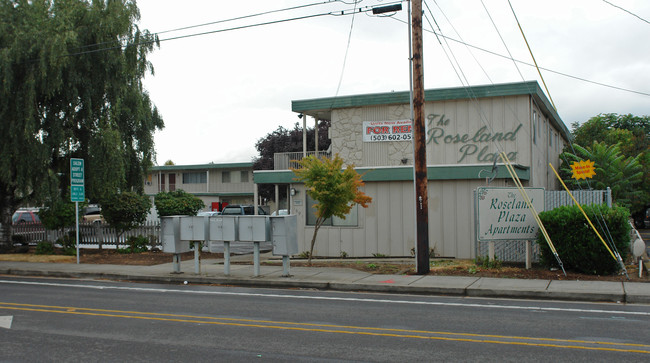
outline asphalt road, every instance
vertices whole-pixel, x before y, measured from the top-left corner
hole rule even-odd
[[[650,357],[650,305],[591,304],[539,301],[525,301],[325,292],[318,291],[253,289],[216,286],[158,285],[94,281],[0,277],[0,361],[25,362],[41,361],[78,362],[153,361],[157,362],[248,361],[252,360],[325,362],[334,361],[409,362],[420,361],[606,361],[647,362]]]

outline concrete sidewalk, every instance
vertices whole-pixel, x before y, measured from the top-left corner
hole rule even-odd
[[[328,290],[463,296],[477,297],[526,298],[583,301],[596,301],[650,304],[650,283],[597,281],[566,281],[447,276],[379,275],[348,268],[310,267],[290,267],[290,277],[283,277],[283,267],[260,265],[260,276],[255,276],[251,256],[231,256],[230,275],[225,275],[223,260],[201,260],[200,274],[195,274],[195,260],[181,262],[181,273],[173,273],[172,263],[150,266],[15,262],[0,261],[0,274],[26,276],[103,279],[176,284],[188,283],[228,285],[271,288],[306,288]]]

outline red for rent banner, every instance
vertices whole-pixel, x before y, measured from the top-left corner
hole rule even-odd
[[[411,120],[398,120],[394,121],[363,121],[363,142],[369,142],[396,141],[408,141],[412,140],[412,124]]]

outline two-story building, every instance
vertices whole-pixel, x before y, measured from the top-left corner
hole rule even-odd
[[[548,164],[559,167],[559,155],[566,144],[569,131],[535,81],[517,83],[427,90],[425,94],[426,152],[428,173],[429,245],[436,255],[459,258],[474,258],[476,254],[476,237],[473,192],[479,186],[514,186],[498,153],[506,152],[524,186],[557,189],[555,177]],[[353,164],[365,182],[364,192],[374,199],[368,208],[354,207],[347,219],[334,218],[319,230],[314,255],[319,256],[371,256],[379,254],[390,256],[410,256],[415,246],[415,203],[413,177],[413,149],[411,138],[409,92],[390,92],[292,101],[292,111],[319,120],[330,120],[331,153],[340,155],[347,164]],[[290,212],[298,215],[298,237],[300,251],[308,251],[314,228],[313,202],[306,194],[303,185],[295,181],[293,173],[289,170],[254,171],[255,184],[277,184],[291,189]]]
[[[253,176],[253,162],[241,162],[239,163],[216,163],[197,165],[176,165],[154,166],[146,178],[144,191],[146,195],[153,196],[162,191],[172,191],[181,189],[198,197],[206,204],[205,210],[213,210],[217,211],[229,204],[253,204],[254,191]]]

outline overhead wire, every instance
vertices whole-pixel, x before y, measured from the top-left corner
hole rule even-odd
[[[527,47],[532,58],[541,80],[545,88],[549,98],[554,108],[557,112],[557,108],[554,102],[546,83],[540,70],[529,43],[526,37],[520,22],[512,5],[510,0],[507,1],[512,11],[514,17],[516,21]]]
[[[337,2],[346,3],[341,0],[329,0],[301,5],[278,9],[271,10],[225,19],[198,24],[180,27],[172,29],[150,33],[151,35],[158,36],[162,34],[197,28],[212,25],[247,19],[255,17],[293,10]],[[113,39],[112,41],[103,42],[85,45],[77,48],[78,49],[88,48],[98,46],[115,43]]]
[[[630,11],[620,6],[614,4],[606,0],[601,0],[604,2],[627,13],[649,24],[650,24],[650,21],[649,21]]]
[[[594,213],[598,224],[602,232],[606,232],[605,234],[607,241],[607,243],[604,241],[589,219],[586,215],[585,216],[594,230],[614,259],[620,264],[622,269],[627,277],[627,271],[607,225],[607,223],[600,209],[596,209],[598,213]],[[550,98],[554,108],[555,108],[555,104],[554,104],[549,91],[538,67],[531,50],[520,23],[510,1],[508,0],[512,13],[516,20],[522,35],[530,52],[531,56],[535,62],[536,67],[544,85]],[[567,135],[568,145],[571,149],[575,156],[575,150],[573,146],[572,139],[571,135]],[[553,170],[556,176],[559,178],[559,175],[552,166],[552,164],[548,164]],[[569,164],[568,160],[564,156],[564,161]],[[571,196],[575,203],[578,204],[577,200]],[[496,26],[493,21],[494,26],[498,33],[498,29]],[[560,179],[560,183],[564,186],[564,182]],[[588,179],[587,184],[591,190]],[[563,153],[560,153],[560,157],[562,158]],[[485,10],[489,13],[486,7],[484,6]],[[504,41],[504,45],[507,49],[507,46]],[[583,188],[578,184],[579,189]],[[569,190],[567,188],[567,192],[571,194]],[[578,207],[582,210],[579,204]],[[583,210],[583,215],[585,212]],[[611,251],[614,250],[614,253]],[[537,102],[533,100],[535,103]]]
[[[118,45],[83,51],[69,53],[59,57],[68,57],[81,55],[126,48],[128,46],[140,46],[155,43],[189,38],[212,34],[258,27],[269,25],[284,23],[326,16],[344,16],[351,15],[357,12],[363,12],[370,11],[372,8],[368,6],[359,8],[355,7],[355,9],[347,9],[324,12],[274,20],[219,29],[195,33],[176,36],[160,39],[156,37],[157,39],[141,42],[133,43],[126,45]],[[111,42],[97,43],[99,45],[113,43]],[[403,1],[397,1],[394,3],[400,3]],[[149,33],[154,35],[157,33]]]
[[[574,79],[579,81],[617,90],[650,97],[650,93],[636,90],[629,89],[592,80],[547,68],[540,66],[539,69],[565,77]],[[532,67],[535,67],[535,65],[527,62],[512,58],[506,55],[474,45],[470,44],[435,31],[435,30],[424,29],[424,31],[434,34],[437,36],[462,45],[505,59],[511,60],[517,63]],[[391,18],[405,24],[406,22],[397,18]]]

